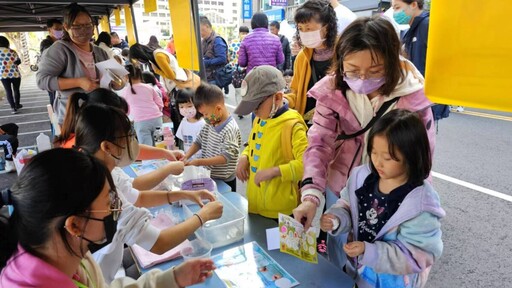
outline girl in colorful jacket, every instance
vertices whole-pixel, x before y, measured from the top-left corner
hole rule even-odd
[[[361,166],[354,169],[338,201],[328,209],[321,219],[321,229],[335,235],[349,232],[349,242],[342,247],[349,259],[346,266],[346,272],[355,279],[358,287],[424,287],[433,263],[442,255],[443,246],[440,219],[445,216],[437,193],[426,179],[431,170],[431,156],[427,134],[423,124],[416,114],[403,109],[396,109],[383,116],[373,127],[369,134],[367,152],[370,156],[370,164]]]
[[[294,211],[295,218],[299,220],[305,219],[305,226],[307,230],[312,223],[317,226],[326,201],[328,208],[339,198],[339,192],[345,187],[348,176],[352,169],[363,163],[367,163],[368,157],[366,153],[366,130],[374,123],[372,119],[383,106],[388,106],[380,112],[386,113],[394,109],[401,108],[418,113],[427,131],[432,153],[434,148],[435,136],[432,113],[430,107],[432,103],[424,96],[423,85],[424,79],[411,62],[400,56],[400,42],[392,25],[384,18],[378,16],[373,18],[359,18],[346,28],[341,37],[345,41],[340,41],[336,44],[331,73],[318,82],[309,92],[309,96],[317,100],[312,126],[308,132],[308,147],[304,155],[304,177],[302,183],[302,202]],[[336,246],[342,245],[343,235],[334,239],[329,236],[327,241],[329,260],[340,268],[344,266],[345,256],[337,254]]]

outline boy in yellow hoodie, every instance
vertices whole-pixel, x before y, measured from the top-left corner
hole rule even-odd
[[[256,115],[248,141],[248,145],[243,151],[236,168],[237,178],[244,182],[248,180],[247,189],[247,196],[249,204],[249,212],[259,214],[265,217],[277,219],[279,213],[291,215],[293,209],[298,205],[299,195],[298,184],[303,175],[303,155],[307,147],[306,125],[298,112],[290,108],[282,101],[286,84],[281,72],[273,66],[263,65],[254,68],[244,79],[241,89],[242,101],[233,113],[239,115],[246,115],[252,112]]]

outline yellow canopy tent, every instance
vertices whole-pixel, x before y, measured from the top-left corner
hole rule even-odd
[[[452,104],[486,109],[512,112],[512,73],[510,69],[512,65],[512,25],[509,20],[510,14],[507,8],[511,4],[510,0],[481,1],[477,3],[463,0],[433,0],[431,9],[426,70],[426,85],[425,90],[429,99],[435,103]]]

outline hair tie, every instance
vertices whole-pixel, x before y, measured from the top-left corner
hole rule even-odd
[[[5,189],[1,190],[1,196],[2,206],[5,205],[12,205],[12,193],[9,187]]]

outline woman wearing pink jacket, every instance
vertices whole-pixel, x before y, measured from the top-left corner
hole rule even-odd
[[[432,104],[425,96],[423,88],[424,79],[412,63],[400,56],[400,42],[392,24],[384,18],[377,16],[372,18],[359,18],[346,28],[336,46],[330,73],[322,79],[308,92],[308,96],[316,99],[316,109],[313,119],[313,124],[308,133],[308,147],[304,155],[304,177],[302,183],[302,202],[293,212],[296,219],[305,222],[306,230],[312,225],[317,226],[325,204],[329,208],[339,197],[339,193],[346,184],[347,179],[353,168],[368,162],[368,156],[365,152],[367,132],[378,118],[390,110],[399,108],[417,112],[425,125],[428,134],[432,153],[435,145],[435,133],[432,113],[430,108]],[[346,258],[340,248],[336,253],[334,247],[342,245],[346,240],[346,234],[335,238],[328,236],[328,252],[329,260],[340,268],[344,266]]]

